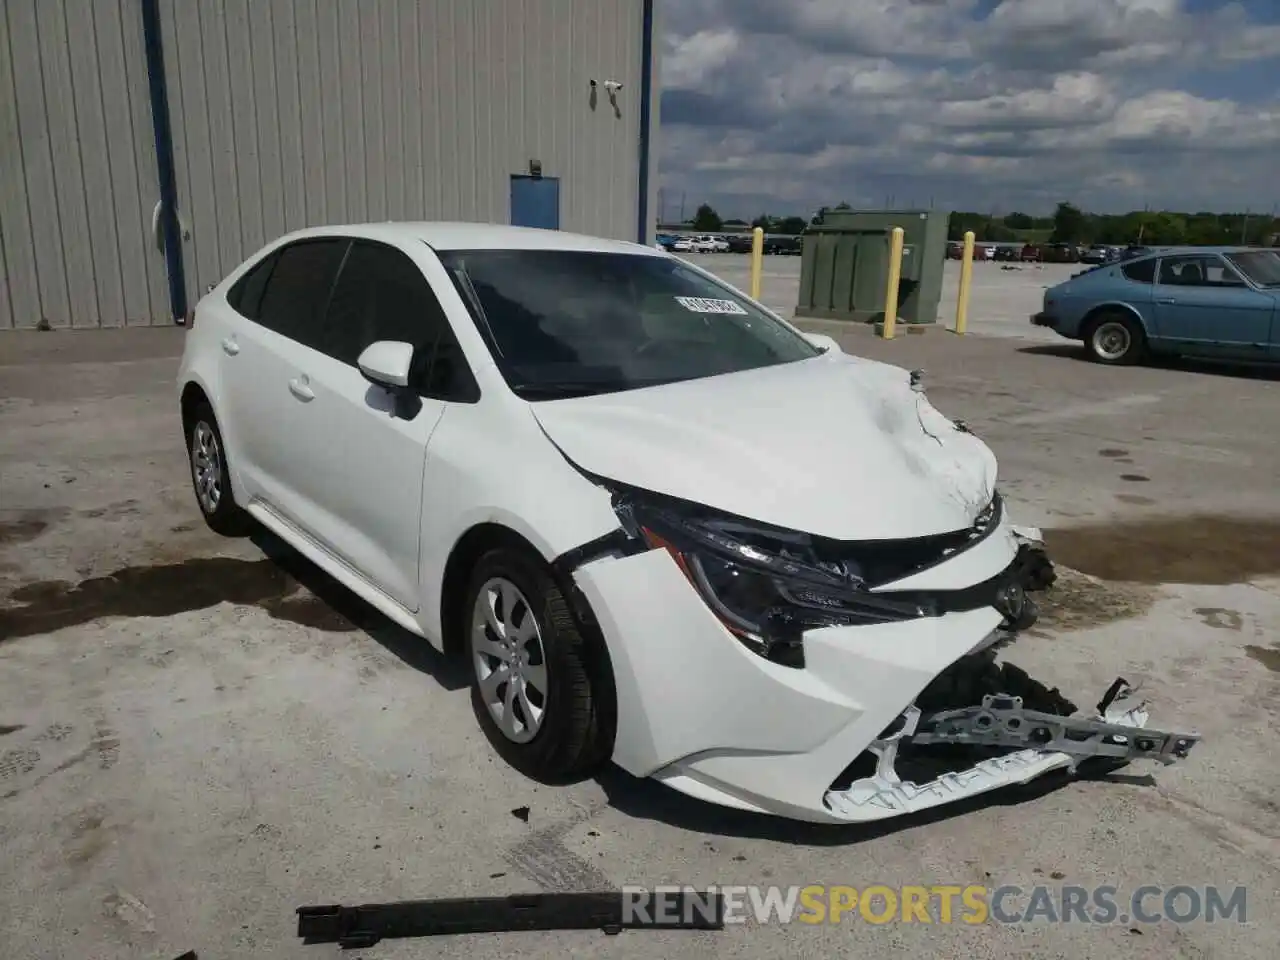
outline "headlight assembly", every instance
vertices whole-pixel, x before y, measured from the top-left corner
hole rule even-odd
[[[822,558],[809,535],[772,529],[729,518],[701,514],[671,505],[622,496],[615,506],[629,534],[642,539],[649,547],[665,549],[726,628],[752,651],[780,664],[803,666],[802,632],[819,627],[894,622],[930,615],[929,604],[916,596],[888,596],[868,591],[868,573],[855,558]]]

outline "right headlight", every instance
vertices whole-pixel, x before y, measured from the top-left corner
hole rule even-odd
[[[856,559],[822,560],[816,555],[809,535],[773,529],[732,518],[696,512],[622,496],[615,506],[626,528],[652,548],[665,548],[722,624],[750,650],[770,660],[790,666],[803,666],[802,632],[828,626],[896,622],[930,615],[933,611],[915,595],[888,596],[867,590],[867,574]]]

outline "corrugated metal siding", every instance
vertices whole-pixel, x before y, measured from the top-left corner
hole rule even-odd
[[[642,13],[641,0],[227,0],[213,4],[187,0],[163,5],[164,36],[181,216],[192,235],[185,248],[189,293],[193,300],[254,250],[284,232],[308,225],[390,219],[456,219],[509,222],[509,175],[527,172],[530,159],[541,160],[544,175],[561,177],[563,229],[631,240],[636,232]],[[602,86],[606,79],[623,83],[615,111]],[[589,80],[599,81],[593,107]]]
[[[158,199],[140,21],[133,0],[105,0],[73,5],[45,0],[0,0],[0,213],[0,327],[35,327],[43,318],[56,327],[169,322],[163,262],[151,239],[151,210]]]

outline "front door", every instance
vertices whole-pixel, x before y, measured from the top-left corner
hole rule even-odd
[[[560,204],[559,179],[552,177],[535,177],[523,175],[512,175],[510,187],[510,212],[512,225],[556,230],[560,229]]]
[[[307,501],[322,505],[314,517],[315,532],[332,551],[369,582],[412,613],[419,610],[419,558],[424,466],[428,442],[449,403],[431,386],[432,367],[443,339],[451,336],[443,310],[417,264],[402,250],[370,241],[356,239],[342,267],[325,315],[323,352],[309,368],[310,386],[316,397],[309,407],[316,447],[294,481]],[[416,349],[412,381],[413,397],[399,396],[365,378],[357,366],[358,357],[372,342],[389,340],[412,343]]]
[[[1246,359],[1264,359],[1267,354],[1274,303],[1272,298],[1249,287],[1233,268],[1216,254],[1187,254],[1161,258],[1153,294],[1157,337],[1172,348],[1195,354]]]

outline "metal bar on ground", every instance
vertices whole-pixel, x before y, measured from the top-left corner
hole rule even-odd
[[[408,901],[354,906],[329,905],[298,907],[298,934],[307,944],[336,943],[345,948],[369,947],[384,939],[412,938],[473,933],[598,929],[613,935],[624,929],[724,930],[725,904],[721,894],[671,889],[667,891],[622,891],[614,893],[553,893],[511,896]]]

